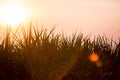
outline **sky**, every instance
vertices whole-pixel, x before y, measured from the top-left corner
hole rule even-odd
[[[45,26],[48,28],[52,28],[50,27],[56,26],[56,31],[61,32],[63,31],[64,32],[68,34],[71,34],[75,32],[75,31],[80,32],[81,32],[84,34],[99,35],[97,34],[103,35],[103,34],[107,36],[108,37],[118,38],[120,33],[120,1],[118,0],[19,0],[26,4],[32,12],[32,19],[41,25]]]

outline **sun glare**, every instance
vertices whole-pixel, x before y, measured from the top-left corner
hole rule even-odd
[[[29,14],[29,12],[24,5],[20,4],[20,2],[7,2],[1,5],[3,6],[0,6],[0,23],[4,25],[16,26],[22,23],[28,18]]]

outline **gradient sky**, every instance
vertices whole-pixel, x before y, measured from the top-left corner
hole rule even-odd
[[[104,34],[109,37],[113,37],[115,38],[119,36],[120,32],[120,1],[118,0],[19,0],[22,1],[30,8],[33,13],[34,20],[38,21],[39,24],[44,26],[51,27],[55,25],[56,26],[56,30],[60,32],[63,30],[65,32],[69,34],[72,34],[76,29],[79,33],[81,31],[82,33],[87,34],[97,35],[98,34]]]

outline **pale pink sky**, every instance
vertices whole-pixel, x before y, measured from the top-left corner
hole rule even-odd
[[[75,30],[83,32],[85,34],[91,34],[92,32],[92,35],[101,34],[106,34],[106,36],[111,37],[111,36],[115,37],[115,38],[119,36],[120,32],[120,1],[118,0],[19,0],[25,2],[30,8],[34,14],[33,17],[38,21],[40,25],[45,25],[43,26],[51,27],[55,25],[56,25],[56,30],[60,32],[63,30],[65,32],[69,34],[71,34],[76,31]]]

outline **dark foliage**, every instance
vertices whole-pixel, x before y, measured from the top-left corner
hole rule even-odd
[[[15,34],[14,32],[13,34],[9,27],[6,32],[6,36],[4,40],[3,38],[1,45],[0,43],[0,80],[119,80],[120,78],[120,42],[115,44],[112,40],[109,40],[105,37],[99,36],[92,41],[91,41],[89,37],[82,36],[84,35],[80,33],[79,35],[75,34],[71,36],[66,36],[63,34],[59,34],[55,35],[53,32],[54,28],[50,31],[48,33],[47,29],[41,28],[42,29],[35,28],[30,25],[29,31],[25,30],[22,26],[19,27],[22,27],[22,32],[21,30],[19,35],[16,30]],[[99,57],[99,60],[95,62],[91,62],[89,58],[89,56],[93,53],[97,53]]]

